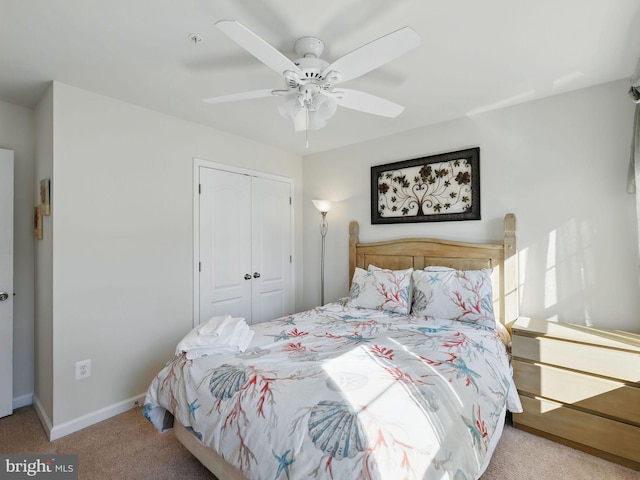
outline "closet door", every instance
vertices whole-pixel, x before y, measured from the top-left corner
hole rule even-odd
[[[211,317],[229,314],[246,318],[250,323],[251,315],[251,288],[252,284],[251,245],[251,177],[209,168],[200,168],[200,239],[199,243],[200,253],[200,306],[199,319],[200,323],[208,321]]]
[[[291,283],[292,267],[290,183],[264,178],[252,177],[252,266],[254,279],[252,283],[252,313],[253,323],[274,319],[292,312]]]
[[[227,314],[242,317],[250,324],[278,318],[293,312],[293,288],[291,183],[268,177],[256,176],[199,166],[199,249],[197,286],[199,295],[196,323],[202,323],[213,317]]]

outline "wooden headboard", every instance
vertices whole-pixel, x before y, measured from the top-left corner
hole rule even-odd
[[[419,269],[429,266],[444,266],[462,270],[470,270],[486,268],[492,268],[493,304],[496,319],[508,328],[518,318],[518,281],[515,231],[516,227],[515,214],[505,214],[503,242],[484,244],[460,242],[427,238],[410,238],[371,243],[360,243],[359,238],[359,224],[353,220],[349,227],[349,286],[356,267],[367,269],[370,263],[378,267],[397,270],[410,268]]]

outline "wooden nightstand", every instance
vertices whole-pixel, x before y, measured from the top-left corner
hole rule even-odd
[[[513,415],[514,426],[635,469],[640,470],[640,335],[619,331],[599,329],[521,317],[512,325],[512,361],[515,382],[525,412]]]

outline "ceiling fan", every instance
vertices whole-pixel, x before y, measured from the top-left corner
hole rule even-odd
[[[361,91],[334,86],[359,77],[399,57],[420,44],[420,37],[411,27],[404,27],[381,37],[354,50],[331,63],[320,58],[324,49],[324,42],[314,37],[302,37],[295,42],[294,49],[299,58],[292,61],[267,42],[235,20],[223,20],[215,23],[216,27],[267,66],[284,76],[286,89],[265,89],[213,97],[202,100],[208,103],[218,103],[274,96],[293,96],[294,98],[279,106],[280,114],[293,121],[295,131],[305,131],[322,128],[339,106],[376,115],[394,118],[401,113],[405,107],[386,99]]]

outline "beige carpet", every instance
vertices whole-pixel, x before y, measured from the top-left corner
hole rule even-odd
[[[160,434],[143,417],[140,409],[134,409],[53,442],[49,442],[33,408],[29,406],[16,410],[12,416],[0,419],[0,453],[39,454],[77,454],[79,459],[79,480],[178,479],[216,479],[176,441],[172,433]],[[506,425],[502,439],[482,480],[608,480],[613,479],[640,480],[640,473],[521,431]]]
[[[172,433],[160,434],[143,416],[139,407],[87,428],[54,441],[50,443],[33,407],[29,406],[15,410],[12,416],[0,419],[0,453],[43,454],[78,454],[79,480],[123,480],[204,479],[210,480],[216,478],[198,462],[174,437]]]

